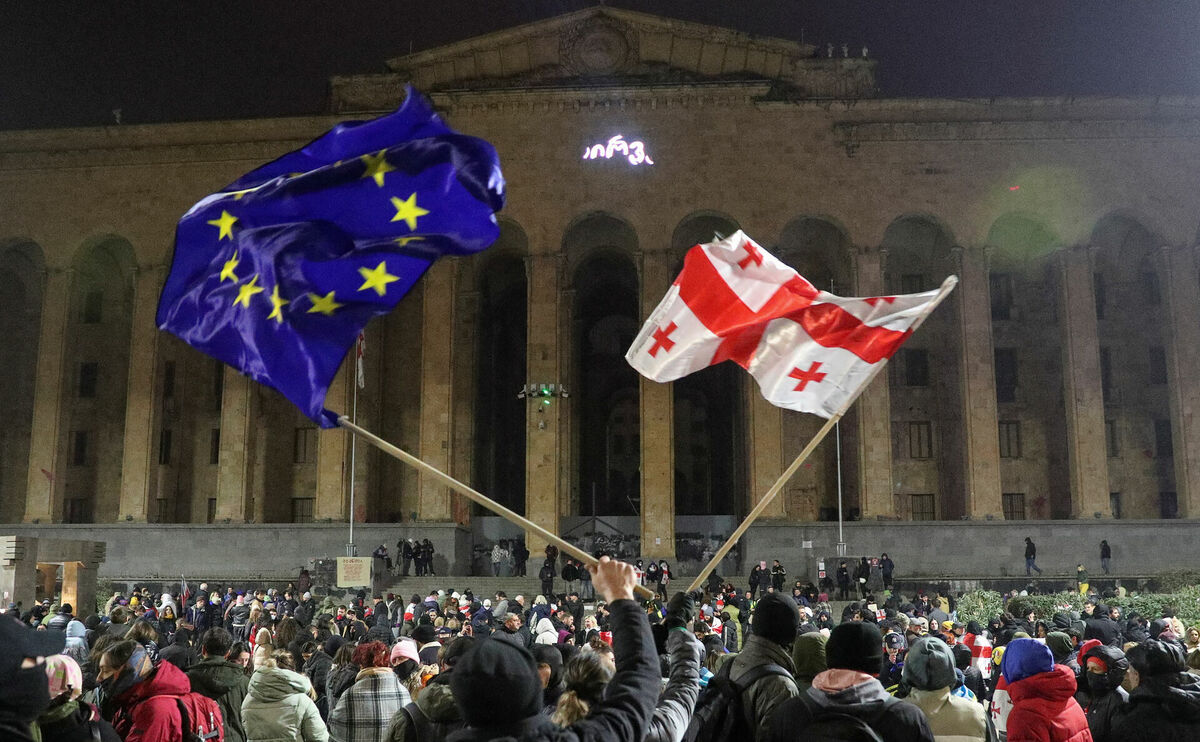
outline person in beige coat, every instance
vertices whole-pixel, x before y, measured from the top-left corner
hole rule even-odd
[[[955,683],[955,665],[953,655],[948,645],[938,637],[923,637],[916,640],[909,649],[902,669],[902,678],[911,690],[903,700],[916,706],[924,712],[936,742],[993,742],[997,737],[981,704],[966,698],[952,695],[951,688]]]
[[[313,700],[315,695],[308,677],[291,669],[294,660],[287,650],[279,650],[261,663],[250,679],[248,691],[241,708],[247,742],[328,742],[328,731]]]

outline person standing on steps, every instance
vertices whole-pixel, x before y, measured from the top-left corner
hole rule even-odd
[[[1027,576],[1032,574],[1035,569],[1040,576],[1044,571],[1036,565],[1036,557],[1037,553],[1036,546],[1028,535],[1025,539],[1025,558],[1026,572]]]
[[[1103,572],[1106,575],[1110,574],[1110,563],[1112,555],[1110,546],[1106,540],[1102,540],[1100,546],[1100,560]]]

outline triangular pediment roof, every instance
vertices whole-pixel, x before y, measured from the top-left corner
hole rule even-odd
[[[422,90],[496,83],[552,84],[556,81],[575,83],[652,76],[661,78],[694,79],[744,77],[786,80],[797,61],[812,58],[815,47],[784,39],[754,36],[740,31],[615,8],[597,6],[388,60],[389,69],[405,75]]]
[[[347,111],[366,104],[368,99],[409,81],[424,92],[522,90],[545,88],[570,88],[757,81],[806,97],[866,97],[874,94],[874,62],[860,56],[850,57],[844,48],[840,57],[816,54],[816,47],[787,39],[759,36],[730,29],[601,5],[389,59],[386,64],[391,74],[333,77],[334,110]]]

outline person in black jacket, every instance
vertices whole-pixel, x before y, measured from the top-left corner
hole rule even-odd
[[[1025,539],[1025,551],[1024,553],[1027,576],[1031,575],[1033,570],[1036,570],[1040,576],[1043,572],[1036,564],[1036,554],[1037,556],[1036,546],[1028,535]]]
[[[805,729],[830,714],[841,714],[861,718],[885,742],[934,742],[934,737],[923,712],[917,707],[890,696],[877,678],[883,662],[883,640],[877,626],[866,622],[847,622],[833,628],[825,647],[827,670],[816,675],[810,688],[796,697],[784,701],[767,718],[764,734],[759,736],[758,742],[789,742],[806,739]]]
[[[891,590],[893,583],[893,575],[895,567],[893,560],[891,560],[887,553],[883,553],[879,563],[881,570],[883,585],[884,590]]]
[[[839,600],[849,600],[850,575],[847,564],[844,560],[839,563],[839,566],[836,572],[836,576],[839,594]]]
[[[458,742],[507,738],[531,742],[550,741],[603,740],[617,742],[642,742],[660,690],[659,663],[647,618],[633,598],[634,574],[631,566],[602,557],[598,567],[591,568],[595,587],[608,602],[613,633],[616,671],[605,698],[591,710],[587,718],[561,729],[542,713],[542,689],[536,664],[528,651],[507,641],[486,640],[477,642],[459,661],[449,680],[455,702],[468,726],[449,738]]]
[[[1110,609],[1106,606],[1102,604],[1096,606],[1091,617],[1085,621],[1086,625],[1084,633],[1084,639],[1098,639],[1107,646],[1121,647],[1123,639],[1119,625],[1110,617]]]
[[[854,577],[858,594],[860,598],[866,598],[868,593],[868,582],[870,578],[870,566],[866,557],[862,557],[856,568]]]
[[[1110,738],[1124,742],[1180,742],[1200,739],[1200,678],[1187,673],[1183,652],[1176,643],[1150,640],[1145,643],[1132,648],[1127,655],[1134,687],[1130,694],[1127,710],[1113,724]]]
[[[786,571],[779,560],[773,560],[773,564],[770,573],[771,585],[775,592],[781,592],[783,589],[783,585],[786,579]]]
[[[1112,555],[1111,548],[1106,540],[1102,540],[1100,547],[1100,559],[1103,572],[1106,575],[1110,574],[1110,563]]]
[[[754,599],[759,588],[762,588],[765,594],[769,578],[769,573],[766,567],[765,561],[760,561],[752,570],[749,576],[749,595],[751,600]]]
[[[539,572],[538,576],[541,583],[541,594],[549,598],[553,593],[553,582],[556,575],[555,568],[551,559],[547,558]]]
[[[1129,666],[1126,656],[1119,648],[1100,645],[1089,650],[1080,660],[1085,669],[1082,679],[1087,688],[1090,701],[1085,709],[1089,728],[1094,742],[1123,742],[1111,732],[1113,726],[1126,709],[1130,694],[1121,686]]]

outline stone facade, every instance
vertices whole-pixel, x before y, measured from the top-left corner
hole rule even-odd
[[[0,392],[9,414],[0,469],[0,521],[44,524],[345,522],[353,478],[359,522],[467,524],[473,508],[405,466],[359,444],[352,466],[345,432],[318,430],[282,399],[153,329],[154,307],[169,263],[175,221],[192,203],[261,163],[296,148],[347,116],[393,109],[410,79],[426,91],[455,128],[495,143],[510,189],[499,242],[487,252],[440,262],[392,315],[367,328],[367,387],[356,396],[360,423],[553,530],[568,516],[639,515],[645,555],[673,557],[678,516],[744,514],[799,451],[821,421],[768,406],[740,369],[719,367],[667,386],[640,380],[620,359],[643,318],[667,289],[690,245],[742,228],[821,287],[859,296],[927,290],[953,272],[962,282],[839,425],[840,469],[833,437],[822,444],[765,514],[777,526],[834,518],[840,484],[848,517],[875,520],[1019,520],[1200,517],[1200,392],[1196,214],[1200,212],[1200,99],[901,99],[875,98],[874,62],[796,44],[601,7],[391,60],[387,74],[333,79],[330,116],[0,133],[0,187],[7,196],[0,222],[8,382]],[[343,372],[326,406],[348,412],[355,392]],[[517,399],[527,384],[566,386],[567,397]]]

